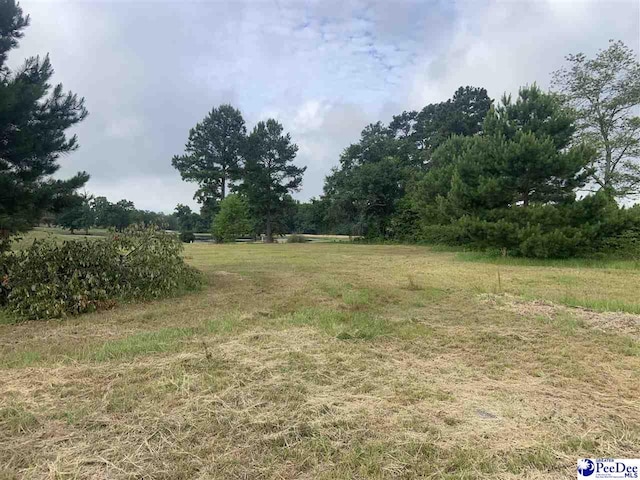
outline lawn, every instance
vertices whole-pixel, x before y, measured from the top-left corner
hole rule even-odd
[[[107,234],[107,230],[103,229],[93,228],[88,231],[89,235],[85,235],[84,230],[80,230],[72,234],[67,230],[61,228],[39,227],[35,227],[35,229],[25,234],[21,235],[13,245],[14,249],[19,250],[28,246],[35,240],[40,240],[48,238],[51,238],[57,241],[70,240],[78,240],[87,239],[91,240],[95,239],[99,239],[103,237]]]
[[[172,479],[283,478],[333,479],[352,478],[545,479],[574,478],[577,457],[639,457],[640,449],[640,270],[629,264],[490,262],[477,257],[420,247],[358,245],[343,243],[186,245],[187,260],[204,272],[207,284],[201,292],[153,303],[122,305],[109,311],[59,321],[0,324],[0,478],[117,478]]]

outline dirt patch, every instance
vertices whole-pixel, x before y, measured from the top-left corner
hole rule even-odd
[[[640,315],[621,312],[600,312],[578,307],[569,307],[540,300],[529,301],[512,295],[506,294],[497,295],[493,294],[482,294],[480,297],[482,301],[493,304],[500,308],[506,309],[527,317],[541,316],[552,320],[560,315],[569,315],[585,323],[591,327],[602,331],[627,335],[640,341]]]

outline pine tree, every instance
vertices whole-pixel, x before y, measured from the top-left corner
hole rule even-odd
[[[245,123],[240,111],[229,105],[222,105],[217,108],[213,108],[209,114],[190,131],[188,141],[185,147],[185,154],[174,156],[171,163],[180,173],[183,180],[199,184],[194,198],[209,212],[215,212],[217,202],[225,198],[229,186],[231,182],[238,179],[241,154],[246,135]]]
[[[64,93],[61,83],[52,88],[49,82],[54,72],[48,56],[28,58],[22,67],[13,72],[6,64],[9,51],[17,47],[24,30],[29,24],[29,20],[15,0],[0,0],[0,248],[7,245],[8,236],[18,232],[29,230],[45,211],[58,212],[73,200],[75,190],[83,186],[90,177],[84,171],[67,180],[55,180],[51,177],[59,168],[58,160],[61,155],[76,150],[78,146],[76,135],[67,138],[65,130],[86,118],[87,113],[83,99],[70,92]]]
[[[246,197],[252,214],[265,230],[267,243],[273,243],[273,235],[281,222],[282,218],[291,202],[290,192],[297,191],[301,185],[302,176],[307,167],[300,168],[292,164],[298,149],[297,145],[291,143],[290,133],[283,135],[283,126],[275,120],[271,119],[259,122],[247,139],[243,177],[242,191]]]
[[[572,145],[572,138],[575,131],[575,120],[570,111],[562,107],[557,96],[542,92],[536,85],[521,88],[515,102],[508,96],[503,97],[502,104],[489,112],[484,125],[484,135],[493,138],[492,153],[487,155],[487,159],[494,159],[495,165],[496,186],[502,193],[511,195],[511,204],[520,203],[525,207],[532,203],[544,204],[557,203],[574,198],[576,189],[584,186],[590,173],[588,166],[593,157],[593,151],[580,144]]]

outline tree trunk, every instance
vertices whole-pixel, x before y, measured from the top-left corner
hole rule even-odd
[[[267,216],[266,227],[266,233],[265,242],[268,243],[273,243],[273,238],[272,227],[271,216],[270,211]]]

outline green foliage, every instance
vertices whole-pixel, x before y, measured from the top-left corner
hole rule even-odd
[[[234,194],[228,196],[220,202],[220,209],[214,220],[212,228],[212,233],[216,240],[220,242],[232,242],[239,238],[248,236],[252,234],[254,221],[251,217],[248,204],[245,198],[238,194]]]
[[[106,197],[94,197],[86,194],[79,196],[75,196],[73,204],[63,210],[54,220],[47,214],[43,215],[40,221],[49,225],[55,223],[72,231],[84,228],[86,234],[87,230],[94,226],[106,228],[113,228],[120,231],[132,224],[155,225],[162,228],[176,230],[178,225],[174,216],[145,210],[137,210],[132,202],[124,199],[114,204],[108,201]]]
[[[318,234],[328,233],[328,228],[326,220],[327,208],[327,202],[312,197],[309,202],[304,203],[300,202],[296,202],[295,207],[294,217],[292,221],[292,227],[291,231],[299,233]]]
[[[640,206],[636,206],[625,212],[627,217],[630,219],[625,229],[619,229],[618,233],[612,235],[605,240],[605,247],[615,255],[624,258],[630,259],[637,263],[640,263]]]
[[[311,240],[308,239],[308,238],[302,235],[296,234],[292,234],[287,237],[286,242],[289,243],[305,243]]]
[[[526,208],[497,209],[484,213],[484,217],[465,215],[446,224],[427,224],[422,226],[419,237],[422,242],[466,246],[477,249],[491,249],[533,258],[565,258],[588,255],[597,252],[605,251],[613,253],[617,251],[621,255],[632,255],[635,238],[640,230],[640,208],[621,209],[605,195],[601,193],[563,205],[537,205]]]
[[[418,209],[426,210],[427,215],[436,218],[477,214],[483,211],[520,205],[558,203],[573,199],[575,189],[584,185],[587,175],[586,166],[591,160],[591,151],[581,146],[568,146],[573,130],[570,114],[562,109],[556,99],[533,86],[521,89],[518,100],[513,103],[509,97],[503,98],[503,104],[490,111],[485,120],[483,135],[471,137],[454,137],[443,144],[433,155],[433,165],[417,186],[418,192],[412,196],[418,205]]]
[[[480,88],[460,87],[451,99],[437,104],[428,105],[419,112],[405,112],[394,117],[387,127],[380,122],[368,126],[362,131],[360,141],[346,148],[340,159],[340,165],[327,177],[325,185],[325,228],[342,233],[378,238],[394,237],[409,241],[415,238],[415,225],[412,230],[408,223],[415,215],[416,211],[403,201],[410,181],[434,166],[434,150],[453,135],[473,135],[480,131],[483,120],[492,103],[485,90]]]
[[[113,227],[118,231],[122,231],[134,222],[136,210],[133,202],[123,199],[114,204],[109,202],[105,197],[97,197],[93,203],[94,214],[96,219],[96,225],[102,227]]]
[[[195,240],[195,234],[191,231],[182,231],[179,236],[180,240],[184,243],[193,243]]]
[[[183,180],[198,183],[198,188],[194,198],[204,205],[216,202],[225,198],[228,182],[239,179],[240,169],[240,158],[245,144],[246,134],[245,123],[240,111],[229,105],[222,105],[217,108],[213,108],[209,114],[190,131],[188,141],[185,147],[185,154],[173,157],[172,164],[180,173]]]
[[[547,94],[532,86],[521,89],[515,102],[505,96],[501,104],[489,112],[484,122],[482,135],[470,137],[453,137],[445,142],[433,153],[429,171],[412,184],[403,212],[396,220],[402,225],[417,218],[417,240],[483,249],[498,249],[517,255],[539,258],[564,258],[603,249],[607,238],[620,234],[635,221],[603,195],[591,196],[576,202],[575,191],[584,186],[590,171],[588,167],[593,157],[593,150],[580,144],[573,144],[574,124],[571,112],[563,108],[556,95]]]
[[[17,46],[25,28],[29,25],[29,17],[24,15],[19,5],[13,0],[0,0],[0,248],[7,248],[6,238],[10,235],[31,229],[45,211],[57,212],[67,206],[75,191],[86,183],[89,177],[84,171],[67,180],[54,179],[52,175],[60,168],[58,161],[61,155],[74,151],[78,147],[76,135],[66,138],[65,131],[83,120],[87,114],[83,100],[72,93],[65,93],[61,84],[53,86],[49,83],[54,72],[48,56],[28,58],[20,69],[12,70],[6,64],[9,51]]]
[[[296,144],[292,144],[290,134],[283,134],[283,126],[275,120],[270,119],[265,122],[259,122],[248,137],[245,153],[245,163],[243,173],[243,181],[240,190],[247,200],[251,214],[256,220],[258,229],[264,229],[267,243],[273,242],[273,234],[283,232],[287,213],[292,210],[293,202],[289,194],[299,189],[306,167],[300,168],[293,164],[298,148]]]
[[[599,51],[595,58],[589,59],[582,53],[567,56],[568,66],[555,72],[553,85],[562,95],[566,103],[574,109],[577,115],[579,139],[594,148],[597,154],[593,159],[591,180],[595,187],[603,190],[614,197],[623,197],[640,191],[640,121],[637,108],[640,103],[640,63],[636,54],[621,41],[611,41],[607,49]]]
[[[84,230],[87,235],[89,228],[95,225],[95,215],[91,205],[91,197],[85,194],[79,197],[76,204],[62,211],[57,218],[57,224],[69,230],[73,234],[75,230]]]
[[[426,105],[420,112],[404,112],[400,115],[395,116],[389,126],[394,138],[400,139],[409,144],[403,150],[409,154],[415,154],[414,149],[425,154],[421,157],[428,163],[433,152],[452,135],[471,136],[481,131],[483,121],[493,102],[487,93],[486,89],[467,86],[458,88],[451,99],[438,103]]]
[[[176,218],[179,231],[184,232],[192,232],[198,228],[199,222],[199,215],[191,210],[189,206],[181,204],[178,204],[175,209],[175,213],[174,214]]]
[[[0,290],[0,301],[10,312],[29,319],[55,318],[79,314],[111,306],[118,300],[146,299],[159,298],[195,287],[199,284],[199,277],[196,271],[184,263],[181,254],[181,244],[176,237],[153,227],[133,226],[120,233],[113,233],[104,240],[94,241],[66,241],[59,243],[49,240],[34,241],[31,246],[18,252],[6,253],[0,258],[1,285]]]

